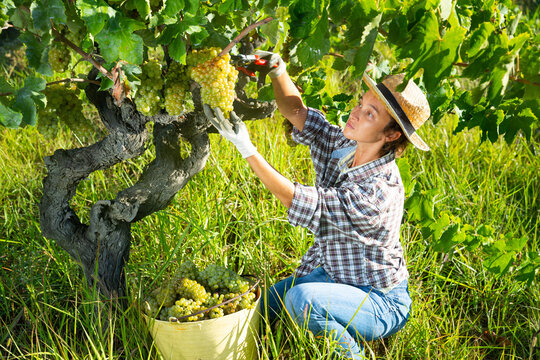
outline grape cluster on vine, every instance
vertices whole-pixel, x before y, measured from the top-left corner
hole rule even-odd
[[[165,79],[165,109],[169,115],[179,115],[185,112],[191,112],[194,108],[193,100],[189,89],[189,77],[187,73],[187,67],[175,61],[173,61],[169,66]]]
[[[162,65],[156,60],[150,59],[141,66],[142,72],[140,76],[141,84],[138,89],[135,99],[135,103],[139,111],[145,115],[152,116],[158,113],[161,109],[161,96],[160,92],[162,89],[164,84],[162,76]]]
[[[187,59],[190,75],[193,80],[200,84],[202,102],[209,105],[212,108],[219,107],[227,117],[229,112],[233,110],[233,104],[235,96],[235,85],[238,74],[237,70],[230,64],[230,55],[218,56],[220,49],[215,47],[201,50],[194,50],[189,54]]]
[[[193,80],[201,86],[201,101],[213,108],[220,107],[226,117],[233,108],[233,104],[235,97],[235,88],[238,72],[230,63],[230,55],[219,56],[220,49],[216,47],[193,51],[187,55],[187,66],[174,61],[170,63],[163,79],[161,63],[154,59],[146,61],[141,67],[142,72],[140,76],[141,83],[134,99],[138,110],[145,115],[152,116],[164,108],[169,115],[177,116],[194,110],[194,105],[190,88],[190,81]]]
[[[67,71],[71,60],[71,54],[69,50],[65,44],[60,42],[54,42],[52,46],[50,47],[48,55],[49,62],[53,71],[61,73]]]
[[[256,295],[254,291],[250,291],[250,282],[234,272],[220,265],[211,264],[201,271],[191,262],[187,261],[181,264],[175,273],[168,281],[164,281],[161,286],[153,290],[145,302],[145,310],[148,315],[165,321],[172,317],[183,321],[194,321],[217,318],[245,309],[252,309],[255,305]],[[200,314],[192,315],[198,312]]]
[[[93,130],[92,124],[83,114],[83,105],[82,101],[79,97],[80,90],[74,85],[68,86],[61,84],[54,84],[47,87],[43,92],[47,99],[47,104],[45,108],[38,110],[38,122],[37,126],[38,130],[45,135],[54,136],[58,132],[59,124],[64,123],[73,131],[80,133],[89,132]]]

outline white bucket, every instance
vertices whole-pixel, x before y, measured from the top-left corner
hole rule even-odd
[[[256,341],[259,329],[260,312],[258,308],[260,297],[259,296],[253,309],[245,309],[219,318],[190,322],[170,322],[147,318],[152,336],[164,360],[247,360],[259,359]]]

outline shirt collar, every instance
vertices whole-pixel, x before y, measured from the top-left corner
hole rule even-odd
[[[389,164],[393,162],[395,158],[395,153],[396,152],[392,151],[381,157],[364,164],[350,168],[349,165],[354,157],[356,147],[342,157],[339,159],[338,166],[340,170],[340,176],[346,176],[356,180],[364,179],[372,175],[380,172],[384,170],[387,166]]]

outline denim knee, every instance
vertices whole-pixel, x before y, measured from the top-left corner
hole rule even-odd
[[[311,303],[308,296],[303,292],[301,284],[293,287],[286,293],[284,302],[286,310],[292,318],[300,327],[304,326],[306,320],[310,314],[312,308]]]

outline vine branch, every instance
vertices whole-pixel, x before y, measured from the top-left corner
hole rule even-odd
[[[64,36],[58,31],[54,25],[52,18],[51,20],[51,28],[56,38],[65,43],[84,58],[85,60],[89,62],[104,75],[110,79],[114,81],[113,75],[93,58],[91,54],[87,53]]]
[[[79,78],[65,78],[67,79],[58,80],[46,83],[46,86],[63,83],[70,82],[89,83],[97,85],[101,85],[100,81],[96,80],[85,79]],[[2,92],[4,93],[0,93],[0,96],[7,96],[15,94],[12,92]]]
[[[67,82],[71,82],[88,83],[99,85],[101,84],[100,81],[96,80],[85,79],[77,78],[65,78],[67,79],[58,80],[50,82],[45,85],[49,86],[55,84],[63,83]]]
[[[260,26],[268,23],[273,20],[274,20],[271,16],[250,25],[240,32],[240,34],[233,39],[219,54],[218,56],[223,56],[229,52],[232,48],[234,46],[238,43],[252,30]]]

